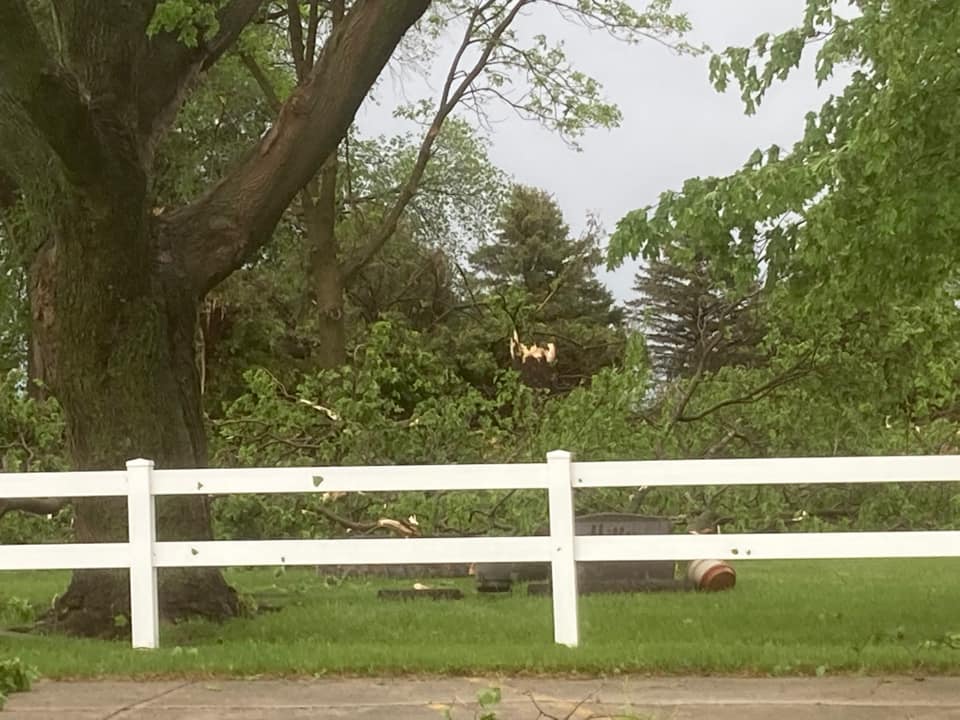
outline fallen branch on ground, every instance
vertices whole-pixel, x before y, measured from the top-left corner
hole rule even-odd
[[[17,511],[40,515],[54,515],[70,503],[66,498],[19,498],[13,499],[0,500],[0,519],[9,512]]]

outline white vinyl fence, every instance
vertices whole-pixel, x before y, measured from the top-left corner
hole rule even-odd
[[[131,460],[125,471],[0,474],[0,498],[127,496],[130,540],[124,543],[16,545],[0,546],[0,570],[130,568],[132,643],[137,648],[159,647],[157,568],[169,567],[512,562],[550,562],[552,570],[554,637],[557,643],[575,647],[579,642],[576,562],[717,559],[721,560],[928,557],[960,557],[960,531],[607,536],[574,536],[574,490],[603,487],[761,485],[908,482],[951,482],[960,480],[960,456],[937,456],[606,462],[574,462],[568,452],[554,450],[543,464],[156,470],[151,460]],[[154,498],[162,495],[406,491],[455,491],[515,489],[547,489],[549,500],[550,535],[533,537],[500,537],[157,542]]]

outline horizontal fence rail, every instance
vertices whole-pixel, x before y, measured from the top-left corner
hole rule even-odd
[[[128,543],[110,543],[78,544],[0,545],[0,570],[61,570],[129,568],[131,563],[130,550]]]
[[[252,469],[155,470],[153,474],[153,495],[276,494],[326,492],[428,491],[457,491],[511,489],[546,489],[548,485],[544,464],[517,464],[512,465],[400,466]]]
[[[550,562],[555,642],[575,647],[579,641],[576,562],[671,560],[827,559],[960,556],[960,531],[780,533],[776,534],[575,536],[574,492],[582,488],[619,487],[823,484],[960,481],[960,456],[574,462],[568,452],[554,451],[543,464],[155,470],[150,460],[130,460],[125,471],[0,474],[0,499],[46,497],[127,497],[129,542],[0,546],[0,570],[99,569],[130,569],[132,644],[141,648],[159,648],[157,568],[260,566]],[[158,542],[154,501],[157,496],[402,491],[454,491],[532,489],[548,491],[549,536],[507,537]]]
[[[23,473],[0,473],[0,499],[11,499],[68,496],[73,497],[97,497],[126,496],[128,492],[128,479],[126,471],[105,471],[99,472]]]
[[[960,556],[960,531],[910,531],[906,532],[843,532],[752,534],[609,536],[577,537],[576,561],[693,560],[710,557],[722,560],[824,559],[923,558]]]
[[[295,540],[176,542],[162,542],[155,545],[155,564],[159,567],[216,567],[239,566],[429,564],[480,563],[502,562],[506,557],[511,562],[542,562],[550,560],[549,537],[487,537],[465,538],[371,539]]]
[[[936,456],[898,456],[761,459],[732,459],[584,462],[573,463],[576,488],[656,486],[796,485],[884,483],[889,482],[948,482],[960,480],[960,456],[940,455]]]

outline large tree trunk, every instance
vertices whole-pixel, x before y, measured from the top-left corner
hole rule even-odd
[[[157,267],[145,194],[130,184],[110,198],[73,197],[63,203],[55,236],[33,264],[31,281],[34,340],[46,377],[65,410],[69,454],[77,469],[121,469],[128,458],[148,457],[164,468],[203,467],[207,458],[193,343],[198,299],[171,267]],[[126,632],[121,617],[129,614],[128,580],[126,571],[85,571],[75,573],[67,592],[58,599],[51,618],[67,632],[110,636]],[[235,613],[236,597],[216,569],[161,571],[161,612],[167,619],[192,614],[221,619]],[[125,541],[127,535],[125,498],[108,499],[78,499],[74,502],[76,535],[79,542]],[[210,539],[209,513],[203,497],[165,498],[158,505],[159,538],[171,540]]]
[[[191,204],[153,217],[149,181],[158,141],[169,128],[192,83],[227,51],[265,5],[264,0],[226,0],[220,4],[214,31],[187,47],[174,32],[147,34],[157,0],[127,0],[122,4],[87,0],[57,3],[61,46],[55,54],[46,45],[26,0],[0,0],[0,125],[2,175],[20,186],[48,188],[42,221],[45,244],[31,264],[30,290],[36,366],[65,410],[71,464],[80,469],[121,468],[127,459],[142,455],[167,468],[203,466],[206,449],[193,342],[198,302],[208,291],[242,265],[269,240],[282,213],[333,152],[401,38],[428,8],[431,0],[358,0],[328,39],[316,65],[283,106],[274,125],[235,167]],[[66,629],[87,634],[118,634],[129,605],[125,573],[78,572],[52,614]],[[216,569],[161,573],[161,610],[166,617],[197,613],[216,618],[233,614],[237,600]],[[126,538],[126,511],[123,499],[89,499],[76,502],[76,534],[79,541],[108,541]],[[171,498],[158,504],[160,539],[205,539],[210,537],[209,511],[201,498]]]

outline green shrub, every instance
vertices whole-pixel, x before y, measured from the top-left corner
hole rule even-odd
[[[25,692],[31,688],[32,680],[38,676],[34,668],[26,666],[18,657],[8,660],[0,661],[0,709],[2,709],[7,695],[16,692]]]

